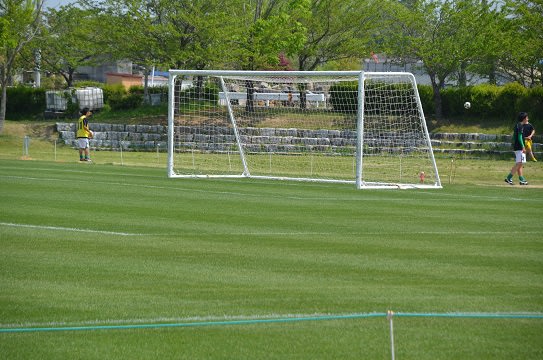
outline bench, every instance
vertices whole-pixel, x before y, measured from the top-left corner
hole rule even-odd
[[[270,101],[275,101],[294,102],[300,100],[300,94],[295,92],[291,93],[281,92],[256,92],[252,94],[255,101],[265,101],[266,106],[270,106]],[[230,100],[235,100],[242,101],[247,100],[247,93],[241,92],[219,92],[219,105],[226,105],[226,96]],[[306,100],[311,103],[315,103],[318,108],[319,103],[325,103],[325,94],[306,93]]]

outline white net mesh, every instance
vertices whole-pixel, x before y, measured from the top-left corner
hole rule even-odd
[[[170,109],[171,135],[170,176],[243,176],[297,179],[301,180],[355,182],[358,167],[362,169],[361,185],[380,184],[421,183],[421,173],[424,172],[424,182],[434,185],[437,178],[423,117],[417,102],[417,93],[414,85],[400,78],[366,76],[363,118],[359,108],[359,72],[340,72],[329,75],[294,73],[276,75],[272,72],[240,75],[228,72],[223,75],[196,74],[179,72],[171,84]],[[357,125],[363,119],[362,158],[357,165]]]

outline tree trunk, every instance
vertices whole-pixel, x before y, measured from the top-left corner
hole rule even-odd
[[[489,60],[490,69],[489,74],[489,83],[495,85],[497,84],[496,69],[496,61],[491,57]]]
[[[442,101],[440,91],[440,85],[437,80],[435,74],[429,74],[430,76],[433,92],[433,97],[435,109],[435,114],[437,119],[440,120],[443,118]]]
[[[254,90],[253,81],[247,79],[246,84],[247,93],[246,104],[246,110],[249,114],[250,113],[254,112]]]
[[[151,100],[148,87],[149,76],[149,72],[146,68],[144,74],[143,98],[145,104],[151,104]]]
[[[6,110],[7,86],[4,84],[0,84],[1,88],[0,111],[0,135],[3,131],[4,121],[5,120]]]
[[[459,71],[458,80],[458,86],[463,87],[467,86],[467,77],[466,72],[467,64],[464,60],[463,62],[461,62]]]
[[[306,88],[307,90],[307,85],[305,84],[299,84],[298,88],[299,90],[300,109],[304,110],[307,106],[307,93]]]

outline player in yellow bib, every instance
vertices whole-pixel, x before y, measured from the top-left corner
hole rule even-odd
[[[89,108],[85,108],[81,111],[81,115],[77,123],[77,130],[76,135],[78,143],[80,161],[91,161],[89,154],[89,138],[93,138],[93,132],[89,129],[88,120],[92,113]]]
[[[524,125],[522,130],[526,149],[526,154],[532,161],[536,162],[537,160],[534,155],[532,148],[532,139],[535,134],[535,129],[532,124],[528,122]]]

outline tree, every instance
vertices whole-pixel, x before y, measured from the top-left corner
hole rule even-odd
[[[0,85],[1,89],[0,106],[0,133],[2,133],[5,119],[7,98],[6,97],[6,91],[14,71],[14,65],[22,50],[39,34],[41,27],[41,23],[40,19],[43,4],[43,0],[0,0]]]
[[[308,10],[309,0],[257,0],[252,9],[252,4],[244,4],[236,10],[239,15],[237,23],[239,28],[232,37],[231,54],[237,63],[236,69],[253,70],[281,70],[287,63],[285,59],[301,50],[306,38],[306,29],[300,20],[309,14]],[[246,111],[254,112],[254,94],[255,90],[252,81],[248,80],[246,84],[247,92]],[[301,107],[305,107],[305,101],[303,101],[304,89],[300,89]]]
[[[489,48],[493,48],[497,42],[499,34],[495,34],[492,25],[492,14],[498,7],[490,5],[488,1],[470,0],[453,1],[449,0],[439,1],[431,1],[419,0],[406,7],[400,4],[395,6],[388,2],[397,15],[389,14],[390,18],[394,20],[385,36],[389,48],[395,55],[423,61],[423,66],[430,78],[433,90],[435,110],[437,119],[442,117],[442,104],[440,90],[445,86],[446,81],[468,64],[479,61],[487,56]]]
[[[507,1],[504,10],[509,15],[507,21],[509,24],[507,41],[502,42],[502,47],[505,51],[498,60],[498,65],[501,71],[505,72],[510,78],[526,86],[531,87],[538,85],[543,85],[543,32],[541,31],[543,22],[543,1],[514,0],[516,1]]]
[[[381,26],[380,15],[381,2],[370,0],[311,0],[311,15],[300,19],[307,29],[307,35],[303,48],[298,54],[298,69],[303,70],[313,70],[329,62],[354,58],[359,59],[370,53],[373,41]]]
[[[164,41],[167,47],[169,66],[176,68],[201,69],[227,67],[231,64],[235,64],[232,40],[242,29],[239,25],[238,11],[242,9],[238,1],[223,0],[166,0],[167,6],[162,9],[159,15],[164,26],[166,37]]]
[[[41,42],[40,46],[42,50],[43,70],[60,75],[64,78],[68,87],[72,87],[74,80],[74,74],[77,68],[81,66],[91,66],[96,64],[99,59],[97,55],[103,52],[96,42],[97,34],[100,33],[95,27],[97,14],[91,10],[86,10],[70,5],[55,9],[50,9],[45,15],[45,20],[46,34]]]
[[[280,68],[280,53],[290,57],[301,50],[306,39],[306,28],[302,22],[309,14],[309,0],[257,0],[254,9],[239,8],[248,11],[238,12],[242,22],[238,21],[241,30],[232,38],[233,42],[234,55],[240,69],[251,70],[272,70]]]
[[[232,2],[227,0],[169,0],[157,1],[135,0],[107,0],[103,2],[95,2],[88,0],[85,5],[100,13],[101,21],[101,34],[96,38],[103,50],[116,59],[129,59],[144,69],[144,98],[147,98],[147,80],[152,67],[203,69],[228,62],[230,50],[228,40],[231,35],[228,27],[236,17],[232,12]]]
[[[150,2],[139,0],[107,0],[102,3],[93,5],[98,14],[97,18],[100,24],[100,33],[96,36],[95,41],[98,45],[111,59],[120,60],[129,59],[143,69],[144,77],[144,99],[148,101],[148,77],[154,66],[163,64],[165,56],[161,42],[163,35],[161,20],[157,13],[160,9],[156,9],[162,2]]]

